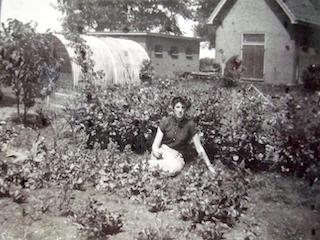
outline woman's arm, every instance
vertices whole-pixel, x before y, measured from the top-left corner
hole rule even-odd
[[[163,133],[159,127],[158,126],[157,131],[154,141],[152,145],[152,151],[153,155],[157,158],[161,158],[161,154],[159,150],[162,140],[164,134]]]
[[[199,134],[197,132],[192,139],[193,142],[195,146],[196,150],[198,154],[204,161],[209,170],[214,174],[216,174],[216,172],[211,163],[208,157],[206,152],[201,143]]]

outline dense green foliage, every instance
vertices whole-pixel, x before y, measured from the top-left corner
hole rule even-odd
[[[320,67],[318,64],[314,64],[309,66],[303,71],[302,76],[302,80],[305,88],[312,91],[320,90]]]
[[[0,34],[0,83],[11,86],[16,96],[18,115],[20,115],[20,104],[23,103],[24,111],[24,121],[26,121],[27,110],[34,105],[37,98],[47,96],[52,91],[53,83],[58,77],[59,60],[54,55],[52,49],[51,37],[49,33],[45,34],[36,33],[34,24],[30,23],[25,24],[17,20],[13,19],[14,20],[8,20],[8,24],[3,24]]]
[[[166,79],[150,85],[135,87],[113,87],[103,91],[87,87],[72,104],[68,104],[68,111],[63,116],[65,123],[59,118],[51,118],[51,125],[55,136],[49,141],[35,134],[30,138],[31,130],[20,126],[3,125],[0,129],[1,149],[5,149],[7,145],[21,145],[20,141],[31,142],[29,153],[23,161],[0,160],[0,196],[11,196],[17,203],[25,202],[24,190],[48,187],[59,187],[84,191],[92,188],[145,204],[150,212],[175,211],[180,219],[187,221],[186,228],[160,232],[156,229],[144,229],[136,239],[171,239],[172,232],[197,234],[204,239],[223,239],[223,233],[234,226],[240,216],[246,209],[246,199],[250,185],[250,169],[278,170],[285,174],[308,178],[312,184],[319,179],[319,114],[318,105],[320,96],[316,94],[308,94],[303,97],[293,94],[286,94],[274,99],[275,108],[267,103],[256,91],[248,86],[244,86],[233,89],[217,88],[192,89],[185,80],[170,80]],[[148,171],[149,148],[153,139],[152,134],[159,120],[172,110],[168,108],[171,98],[178,94],[189,97],[192,103],[190,112],[202,133],[202,139],[206,149],[219,174],[216,178],[211,175],[202,161],[197,158],[186,166],[182,173],[174,178],[164,177],[161,173]],[[61,214],[73,217],[81,226],[85,235],[95,237],[120,231],[123,224],[119,215],[99,208],[92,201],[88,203],[88,207],[78,212],[71,209],[68,194],[61,194],[61,199],[58,209]],[[49,207],[44,204],[39,211],[44,211]],[[132,150],[145,153],[136,155]],[[89,219],[101,219],[95,222]],[[29,138],[23,140],[23,135]],[[88,100],[89,89],[91,96]]]
[[[196,29],[203,29],[195,32],[205,37],[205,22],[219,1],[208,0],[189,0],[185,1],[173,0],[156,0],[158,1],[148,0],[131,1],[125,0],[96,0],[92,1],[78,0],[57,0],[57,7],[63,14],[63,26],[66,31],[76,33],[83,33],[90,30],[99,31],[118,31],[122,32],[137,31],[153,31],[178,35],[182,34],[179,24],[178,15],[186,19],[191,19],[199,22],[199,27]]]
[[[163,0],[157,1],[143,0],[139,1],[109,0],[98,0],[90,1],[79,0],[75,1],[65,0],[57,0],[58,8],[64,15],[63,27],[68,31],[82,33],[89,30],[102,31],[150,31],[156,28],[161,32],[181,34],[180,28],[179,28],[176,16],[178,14],[188,18],[192,18],[192,13],[190,9],[190,5],[192,1],[181,1],[175,0],[167,1]]]
[[[213,44],[213,42],[215,38],[214,33],[210,28],[208,24],[207,23],[208,19],[215,8],[219,2],[219,0],[198,0],[196,5],[195,18],[198,23],[195,27],[194,31],[196,36],[199,36],[205,38],[209,40],[211,47]]]
[[[276,105],[272,105],[252,87],[245,85],[234,88],[193,89],[187,86],[187,82],[176,80],[167,80],[157,79],[154,84],[136,87],[130,86],[118,87],[114,86],[102,91],[98,91],[91,87],[90,100],[86,99],[84,94],[80,94],[75,107],[69,104],[65,115],[71,124],[83,129],[87,136],[87,145],[90,149],[98,142],[103,149],[107,146],[110,140],[117,143],[121,151],[129,144],[132,150],[138,153],[142,153],[150,149],[158,122],[172,111],[170,107],[170,101],[175,95],[187,96],[192,104],[189,114],[193,117],[198,126],[202,136],[203,143],[212,160],[219,159],[229,166],[241,164],[248,168],[264,170],[273,168],[296,175],[310,177],[314,182],[317,178],[311,170],[318,165],[319,151],[318,129],[319,122],[316,102],[320,100],[318,94],[312,94],[305,99],[298,96],[295,97],[289,94],[277,99]],[[278,157],[278,161],[273,160]]]
[[[45,142],[43,138],[36,138],[27,157],[23,161],[15,162],[8,160],[0,160],[0,184],[1,196],[10,196],[18,202],[23,202],[25,189],[37,189],[47,187],[59,187],[65,189],[85,190],[94,187],[109,194],[113,193],[146,205],[150,212],[165,211],[169,209],[177,211],[177,215],[181,214],[181,219],[194,222],[193,233],[203,232],[195,224],[210,222],[216,226],[215,231],[221,237],[227,226],[231,227],[244,209],[248,185],[247,175],[238,171],[230,172],[221,167],[220,171],[221,175],[215,181],[202,162],[196,161],[177,178],[166,178],[158,172],[149,172],[147,162],[149,154],[140,156],[133,153],[127,146],[122,153],[118,150],[118,146],[114,143],[110,142],[106,150],[96,148],[92,150],[86,149],[83,143],[79,140],[84,138],[84,134],[78,136],[78,143],[74,144],[72,138],[66,138],[59,134],[55,136],[52,143]],[[70,202],[71,197],[67,190],[61,196],[61,202],[57,208],[62,215],[72,217],[80,224],[84,234],[89,238],[102,237],[108,234],[114,234],[122,229],[121,216],[99,208],[99,204],[95,200],[89,201],[87,208],[77,211],[71,209]],[[21,132],[22,129],[8,126],[2,129],[13,142],[17,141],[20,137],[16,131]],[[44,204],[43,209],[48,209],[52,203]],[[225,227],[218,227],[223,223]],[[65,143],[71,140],[71,144]],[[236,184],[233,179],[237,179]]]
[[[106,209],[101,207],[102,203],[101,203],[94,199],[91,199],[85,209],[81,210],[77,213],[76,220],[82,226],[81,229],[86,239],[98,240],[101,239],[106,239],[106,236],[116,234],[121,232],[123,224],[121,217],[121,215],[112,213]]]
[[[289,175],[294,175],[300,177],[305,177],[309,180],[311,184],[319,180],[319,175],[320,143],[320,122],[319,118],[320,114],[319,108],[320,96],[316,93],[312,93],[302,97],[297,98],[290,94],[286,95],[281,99],[282,109],[279,114],[277,124],[275,129],[273,129],[275,137],[274,142],[275,149],[278,154],[281,171]]]

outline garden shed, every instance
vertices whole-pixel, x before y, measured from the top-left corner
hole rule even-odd
[[[109,37],[120,39],[126,39],[134,41],[140,44],[145,49],[149,56],[156,75],[165,75],[174,73],[178,73],[199,71],[199,61],[200,43],[204,39],[196,37],[179,36],[160,33],[144,32],[130,32],[126,33],[122,32],[90,32],[89,35],[100,37],[101,39]]]
[[[148,54],[141,45],[131,40],[110,38],[100,38],[93,36],[82,35],[82,36],[92,52],[92,58],[95,64],[94,69],[96,71],[102,71],[105,73],[105,77],[99,82],[94,83],[102,87],[112,84],[117,84],[121,85],[126,84],[139,84],[140,82],[139,73],[144,60],[149,60]],[[65,59],[61,69],[61,75],[57,85],[60,88],[65,88],[70,89],[77,87],[81,78],[81,70],[79,65],[73,60],[75,56],[74,49],[70,47],[70,42],[61,35],[55,35],[54,40],[54,48],[58,57]]]
[[[216,60],[223,65],[227,59],[236,54],[241,55],[244,64],[247,69],[243,76],[243,80],[256,81],[272,84],[294,85],[300,83],[303,70],[310,64],[320,63],[320,6],[318,0],[221,0],[213,11],[207,22],[213,37],[212,41],[216,51]]]

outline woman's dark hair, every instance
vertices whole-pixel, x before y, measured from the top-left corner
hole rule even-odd
[[[181,103],[184,107],[185,106],[186,109],[189,109],[191,106],[191,102],[187,99],[183,97],[179,96],[175,97],[174,97],[171,102],[171,106],[174,108],[177,103]]]

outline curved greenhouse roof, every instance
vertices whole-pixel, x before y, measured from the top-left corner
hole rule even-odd
[[[94,69],[96,71],[103,71],[105,74],[103,81],[95,84],[98,85],[104,86],[112,84],[136,84],[140,83],[139,72],[144,60],[149,60],[149,56],[143,47],[139,44],[131,40],[108,37],[99,38],[101,37],[83,35],[83,37],[92,52],[92,58],[95,64]],[[72,73],[73,87],[77,86],[81,77],[81,70],[79,65],[72,60],[75,56],[74,50],[70,46],[70,42],[61,35],[55,35],[56,39],[57,52],[58,56],[64,59],[64,64],[61,70],[65,73]],[[62,80],[66,82],[66,79]]]

